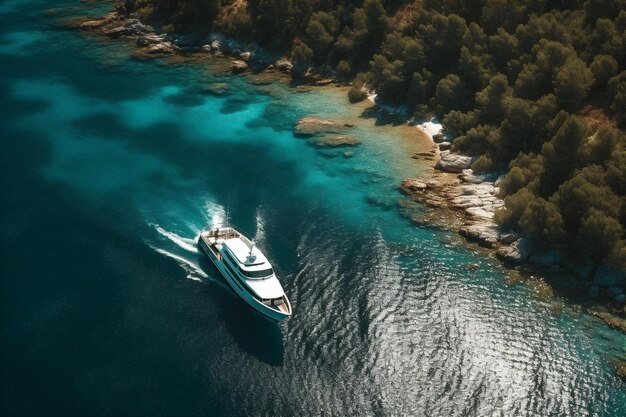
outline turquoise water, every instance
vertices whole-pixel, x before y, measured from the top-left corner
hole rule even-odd
[[[603,355],[601,338],[623,341],[623,336],[567,309],[556,315],[522,286],[506,285],[505,272],[497,264],[466,249],[451,233],[412,226],[402,213],[398,206],[403,200],[396,187],[403,178],[427,175],[409,155],[425,146],[405,128],[376,123],[362,107],[349,106],[342,91],[330,89],[299,93],[278,82],[259,84],[250,79],[219,74],[206,65],[181,65],[129,59],[130,46],[81,35],[56,24],[61,14],[45,13],[51,7],[80,6],[69,13],[99,12],[98,7],[77,2],[10,1],[0,5],[1,185],[2,415],[264,415],[273,416],[338,415],[484,416],[489,415],[619,416],[626,414],[626,392]],[[278,326],[252,314],[195,248],[194,237],[208,224],[227,213],[233,222],[253,236],[271,260],[293,305],[294,317]],[[299,117],[310,114],[350,120],[357,124],[353,133],[362,143],[350,157],[344,150],[320,150],[290,133]]]

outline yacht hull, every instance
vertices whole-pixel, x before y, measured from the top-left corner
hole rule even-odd
[[[264,316],[274,321],[278,322],[290,317],[290,315],[277,310],[265,305],[258,300],[245,288],[244,284],[239,281],[224,264],[224,262],[218,259],[205,241],[200,237],[198,240],[198,245],[224,277],[234,291],[245,301],[258,312]],[[289,311],[291,311],[291,306],[286,294],[284,297]]]

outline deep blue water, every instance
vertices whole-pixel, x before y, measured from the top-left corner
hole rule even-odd
[[[69,14],[97,13],[103,9],[75,1],[13,0],[0,4],[1,249],[1,415],[104,415],[305,416],[309,415],[444,416],[626,416],[626,391],[605,358],[604,338],[624,347],[625,337],[570,309],[555,314],[526,287],[506,284],[506,272],[494,262],[468,250],[449,232],[411,226],[401,209],[397,186],[403,178],[427,175],[409,155],[425,146],[405,127],[377,126],[362,108],[348,105],[343,92],[330,89],[299,93],[278,82],[268,84],[222,74],[208,64],[181,65],[130,59],[131,46],[110,42],[64,29],[56,20],[68,14],[45,12],[52,7],[79,6]],[[294,317],[279,325],[268,322],[250,311],[196,250],[193,239],[202,228],[228,211],[231,220],[252,235],[269,256],[293,305]],[[363,142],[349,158],[340,150],[319,150],[290,133],[298,118],[309,113],[356,122],[355,136]]]

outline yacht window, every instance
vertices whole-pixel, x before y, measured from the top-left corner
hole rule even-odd
[[[247,271],[240,267],[240,271],[247,277],[252,278],[263,278],[271,276],[273,273],[273,269],[271,268],[262,270],[254,271]]]

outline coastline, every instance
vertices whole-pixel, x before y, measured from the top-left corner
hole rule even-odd
[[[406,178],[399,189],[408,197],[424,205],[427,209],[424,214],[411,217],[411,221],[418,225],[435,226],[454,231],[468,242],[486,249],[488,254],[497,258],[505,267],[515,271],[520,275],[514,280],[526,281],[544,300],[563,296],[569,305],[583,308],[588,314],[626,335],[626,307],[616,302],[610,294],[615,282],[592,267],[555,250],[542,251],[525,238],[513,232],[502,232],[494,220],[495,211],[504,205],[504,201],[498,196],[499,184],[503,176],[495,174],[475,174],[470,167],[472,159],[449,151],[449,147],[440,132],[441,126],[434,128],[432,121],[415,126],[431,139],[433,145],[431,151],[417,154],[412,157],[427,162],[432,168],[432,174],[424,179]],[[610,359],[621,378],[626,380],[626,357]],[[573,290],[570,284],[559,283],[559,275],[573,276],[577,278]],[[587,280],[591,273],[595,273],[595,280],[591,285]]]
[[[431,151],[415,153],[412,157],[422,161],[432,167],[432,174],[423,179],[406,179],[399,188],[405,195],[427,207],[426,214],[411,218],[414,224],[436,226],[455,231],[469,241],[487,249],[507,266],[541,275],[549,273],[581,273],[575,269],[566,269],[565,262],[555,253],[533,253],[528,241],[512,233],[501,233],[493,220],[493,214],[504,202],[497,196],[500,177],[493,175],[475,175],[469,167],[473,161],[470,157],[450,153],[448,141],[438,142],[437,133],[421,129],[433,141]],[[152,27],[141,22],[137,18],[123,15],[115,11],[101,18],[87,18],[73,20],[73,27],[88,32],[135,43],[134,57],[140,59],[163,58],[184,62],[209,59],[220,60],[223,71],[238,74],[248,73],[261,84],[281,77],[287,82],[294,65],[283,57],[268,59],[255,51],[234,49],[215,40],[208,44],[193,46],[178,45],[175,39],[169,35],[156,32]],[[588,313],[626,334],[626,320],[611,310],[612,304],[605,298],[596,298],[592,306],[586,306]],[[344,85],[333,79],[310,73],[301,79],[305,85],[317,86]],[[620,373],[621,377],[626,379],[626,373]],[[623,369],[625,362],[616,367]],[[602,310],[594,310],[600,306]]]

